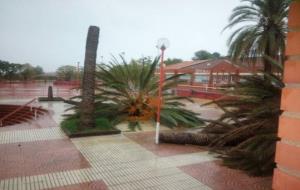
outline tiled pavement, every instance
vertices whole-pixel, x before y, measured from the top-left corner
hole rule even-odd
[[[154,141],[154,135],[155,135],[153,131],[152,132],[148,131],[149,132],[135,133],[127,133],[124,135],[142,146],[153,153],[158,156],[170,156],[174,155],[192,153],[205,151],[205,147],[200,148],[199,146],[194,146],[192,145],[186,146],[171,144],[161,144],[157,145],[153,143]]]
[[[18,153],[19,146],[15,143],[5,144],[0,144],[0,151],[11,156],[1,156],[1,174],[0,189],[6,190],[15,189],[47,189],[76,184],[103,180],[109,189],[188,189],[194,188],[203,189],[210,189],[197,180],[181,171],[177,166],[197,163],[214,159],[205,152],[185,154],[164,157],[159,157],[123,135],[112,135],[114,136],[94,137],[72,139],[72,142],[89,163],[91,167],[85,168],[88,164],[83,164],[84,160],[73,158],[77,156],[76,152],[62,146],[62,142],[56,142],[66,140],[46,140],[40,141],[40,137],[37,141],[31,138],[32,142],[21,143],[21,147],[25,149],[23,153]],[[83,169],[77,169],[71,164],[80,162]],[[38,170],[39,175],[36,175],[35,165],[41,166],[43,171]],[[51,146],[51,143],[57,144],[56,148]],[[57,161],[52,166],[53,159]],[[71,165],[72,169],[69,168],[65,165]],[[37,148],[34,142],[38,144],[39,148]],[[24,169],[24,173],[19,171]],[[47,159],[48,155],[52,156]],[[11,138],[15,137],[12,134]],[[32,151],[33,149],[37,152]],[[13,142],[13,140],[8,141]]]
[[[59,140],[53,140],[37,141],[17,143],[5,144],[0,144],[1,155],[0,159],[1,163],[0,174],[0,179],[13,177],[18,176],[22,176],[35,175],[60,171],[65,170],[79,169],[86,168],[90,167],[90,165],[84,157],[78,151],[74,145],[67,139],[61,139]]]
[[[271,189],[271,177],[259,178],[261,177],[249,177],[241,171],[234,170],[220,165],[219,161],[210,161],[208,162],[204,162],[178,167],[198,180],[205,184],[209,184],[210,187],[215,190],[254,190],[258,189],[263,190],[267,190]]]
[[[47,127],[37,127],[44,122],[39,121],[39,125],[25,129],[20,126],[7,130],[0,129],[0,190],[32,190],[45,189],[50,190],[93,189],[104,190],[108,189],[117,190],[163,189],[178,190],[184,189],[201,190],[226,190],[253,189],[259,190],[270,189],[270,178],[251,178],[238,171],[225,168],[219,165],[213,156],[203,149],[193,146],[170,145],[162,144],[158,146],[153,144],[154,132],[131,133],[127,133],[120,135],[116,135],[96,137],[88,137],[69,140],[58,127],[48,123]]]
[[[22,142],[26,142],[39,141],[57,139],[62,139],[67,138],[64,134],[62,130],[59,129],[61,128],[55,127],[51,128],[35,129],[22,130],[6,131],[0,132],[0,144],[15,143]]]

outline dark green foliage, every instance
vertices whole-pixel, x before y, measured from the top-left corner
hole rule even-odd
[[[24,64],[12,63],[5,61],[0,60],[0,80],[2,79],[11,81],[14,80],[28,80],[37,78],[39,75],[43,74],[43,69],[39,66],[34,67],[30,64],[28,63]]]
[[[280,106],[280,100],[281,90],[284,86],[279,76],[267,74],[244,77],[242,81],[228,87],[225,92],[226,96],[208,104],[214,103],[219,106],[224,112],[220,119],[211,121],[207,120],[210,123],[200,132],[195,134],[183,133],[164,133],[160,135],[160,140],[164,142],[180,144],[192,144],[204,146],[209,146],[211,151],[219,154],[219,156],[223,161],[224,165],[237,169],[245,170],[249,175],[260,176],[271,175],[275,166],[274,160],[275,152],[275,144],[278,139],[277,135],[278,125],[278,118],[281,113]]]
[[[275,165],[274,160],[275,148],[275,144],[277,140],[278,118],[281,113],[280,106],[280,100],[281,90],[284,85],[279,77],[268,74],[262,75],[256,75],[245,77],[243,82],[239,82],[226,90],[227,97],[214,101],[224,112],[220,119],[211,122],[202,132],[204,134],[217,135],[210,142],[211,151],[219,153],[225,165],[234,168],[244,170],[251,175],[271,175]]]
[[[66,130],[72,134],[73,133],[81,132],[83,130],[79,128],[79,117],[68,117],[62,121],[61,126],[64,130]],[[109,130],[114,129],[112,125],[107,119],[103,118],[97,118],[96,121],[96,127],[94,128],[84,128],[84,131],[87,132],[106,130]]]
[[[260,59],[263,61],[264,71],[263,75],[255,75],[243,78],[243,82],[239,82],[234,85],[229,87],[226,93],[228,98],[220,99],[214,102],[225,112],[219,120],[211,122],[202,132],[204,134],[214,134],[218,137],[211,139],[210,143],[211,151],[219,153],[222,159],[224,164],[230,167],[243,170],[252,175],[259,176],[272,174],[274,168],[275,144],[277,140],[278,120],[280,113],[281,115],[280,104],[281,89],[284,85],[280,78],[282,74],[282,67],[285,49],[285,41],[287,30],[287,17],[290,0],[241,0],[246,3],[235,8],[225,29],[234,27],[242,23],[247,23],[236,30],[229,39],[229,54],[237,63],[251,61],[256,65]]]
[[[272,69],[271,64],[265,56],[271,57],[281,63],[283,62],[285,47],[285,41],[287,30],[287,18],[289,5],[291,1],[289,0],[240,0],[244,3],[234,9],[232,14],[229,19],[229,23],[224,29],[231,28],[238,26],[237,28],[228,39],[229,49],[229,55],[234,61],[239,62],[241,59],[243,62],[250,61],[257,62],[257,58],[263,60],[265,72],[271,73]]]
[[[287,17],[290,0],[241,0],[247,4],[235,8],[230,18],[230,22],[226,28],[230,28],[238,25],[242,23],[247,23],[236,30],[229,39],[229,54],[234,61],[239,62],[253,61],[256,65],[259,60],[263,60],[264,66],[264,73],[241,78],[241,82],[229,86],[225,92],[226,96],[218,100],[211,102],[218,105],[224,112],[220,119],[213,121],[199,133],[188,138],[189,134],[167,134],[161,135],[161,140],[168,142],[174,142],[176,138],[183,135],[179,143],[188,143],[202,145],[209,145],[212,152],[219,153],[220,157],[223,161],[224,165],[237,169],[245,170],[249,175],[262,176],[272,174],[274,167],[275,145],[277,140],[278,120],[280,113],[281,115],[280,104],[281,89],[285,86],[281,80],[282,69],[285,47],[285,40],[287,29]]]
[[[180,63],[184,61],[182,59],[174,58],[173,59],[169,58],[168,59],[164,61],[165,66],[166,65],[170,65]]]
[[[202,60],[213,59],[217,59],[221,57],[221,54],[217,52],[211,53],[205,50],[200,50],[196,52],[195,51],[194,57],[191,59],[196,60]]]
[[[97,75],[97,79],[101,81],[97,87],[96,104],[96,114],[109,119],[115,124],[125,121],[129,121],[129,128],[133,130],[140,127],[139,122],[145,120],[155,120],[157,108],[155,101],[157,100],[158,86],[158,78],[155,73],[159,60],[159,58],[154,59],[152,63],[138,62],[133,60],[129,65],[121,56],[122,62],[120,63],[115,59],[108,65],[100,65]],[[174,96],[171,91],[180,81],[179,79],[179,75],[166,78],[163,88],[163,104],[161,112],[161,123],[170,127],[193,127],[201,125],[202,121],[197,116],[194,112],[189,111],[185,109],[183,104],[177,101],[185,98]]]

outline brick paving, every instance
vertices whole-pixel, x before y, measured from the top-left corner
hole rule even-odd
[[[68,139],[63,139],[59,140],[53,140],[37,141],[17,143],[0,144],[0,150],[1,154],[0,161],[1,165],[0,170],[0,179],[23,176],[27,176],[36,175],[65,170],[71,170],[85,168],[90,167],[89,163],[86,160],[82,155]]]
[[[219,190],[226,189],[230,190],[251,189],[258,190],[271,189],[271,178],[251,178],[236,170],[232,170],[221,166],[216,162],[216,158],[204,149],[194,146],[189,146],[162,144],[154,145],[154,131],[126,133],[116,135],[68,139],[53,120],[45,117],[31,123],[28,128],[20,126],[11,126],[6,129],[0,129],[0,190],[37,190],[41,189],[54,190],[93,189],[104,190],[108,189],[117,190],[165,189],[174,190]],[[52,116],[57,121],[61,120],[60,113]],[[59,102],[52,105],[58,106]],[[65,106],[59,106],[60,110]]]
[[[153,132],[149,132],[129,133],[124,134],[129,138],[142,146],[153,153],[158,156],[170,156],[174,155],[192,153],[205,151],[205,149],[197,146],[188,145],[182,146],[184,145],[166,144],[161,144],[157,145],[153,143],[155,139],[155,132],[151,131]]]
[[[205,162],[194,164],[178,167],[183,171],[197,179],[204,184],[210,187],[214,190],[270,190],[271,188],[272,181],[271,177],[248,177],[245,173],[222,166],[219,161],[208,161],[210,162]]]

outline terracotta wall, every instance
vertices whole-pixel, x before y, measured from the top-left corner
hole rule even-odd
[[[277,164],[277,168],[275,170],[273,180],[273,190],[300,190],[300,1],[294,1],[290,7],[289,20],[289,26],[290,30],[288,34],[287,43],[287,48],[286,53],[288,57],[287,61],[285,62],[284,81],[287,84],[282,93],[282,98],[281,107],[284,112],[280,118],[279,125],[279,137],[281,137],[281,141],[277,144],[275,160]]]

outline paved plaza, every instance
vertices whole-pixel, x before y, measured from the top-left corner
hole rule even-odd
[[[68,105],[58,102],[53,103],[40,103],[43,107],[50,110],[50,114],[43,116],[32,122],[0,128],[0,190],[37,190],[41,189],[54,190],[78,190],[83,189],[108,190],[125,190],[156,189],[181,190],[185,189],[198,190],[264,190],[271,189],[271,178],[251,178],[239,171],[226,168],[220,165],[220,161],[213,155],[209,154],[205,147],[165,144],[155,145],[153,127],[148,124],[142,132],[124,132],[119,135],[100,136],[69,139],[60,129],[57,124],[63,119],[61,115]],[[205,113],[213,113],[212,107],[202,108]],[[125,129],[124,125],[119,128]],[[4,100],[9,103],[9,100]]]

